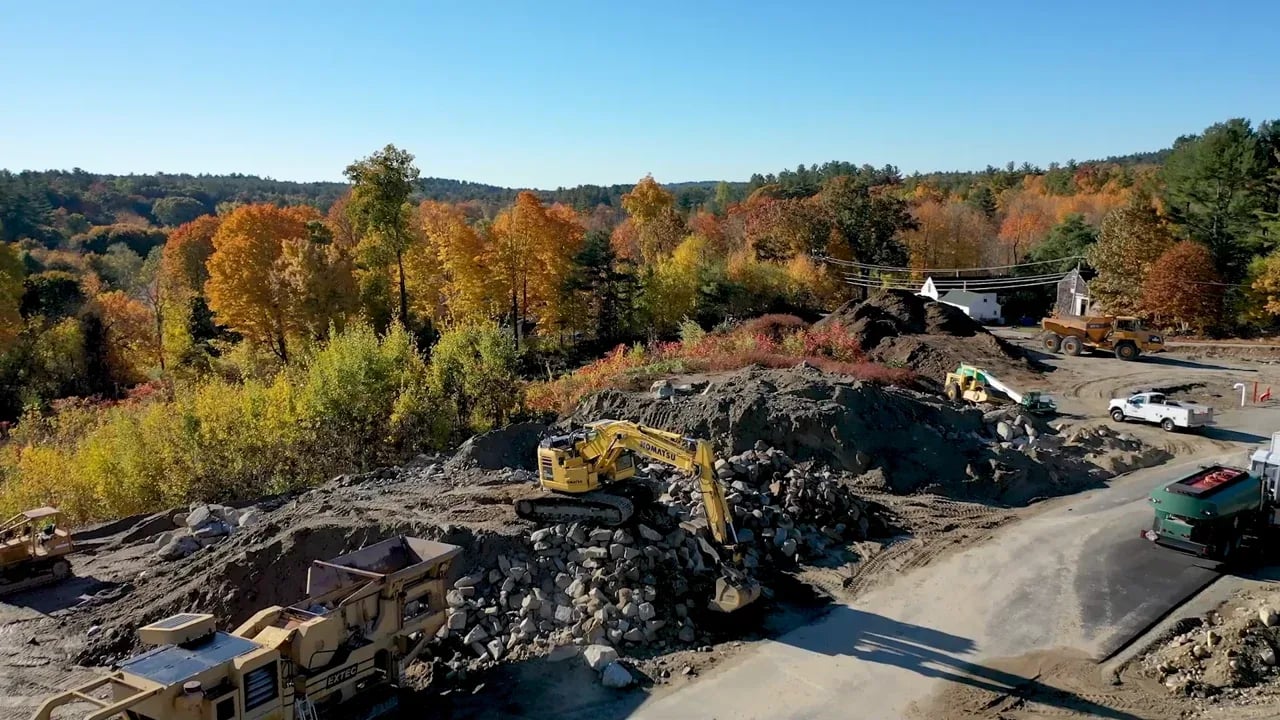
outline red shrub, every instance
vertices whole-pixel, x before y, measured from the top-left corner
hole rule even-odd
[[[785,336],[807,328],[809,324],[797,316],[786,314],[767,314],[748,321],[741,326],[741,330],[751,335],[764,335],[776,341],[780,340]]]

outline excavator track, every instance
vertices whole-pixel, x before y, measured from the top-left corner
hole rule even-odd
[[[611,493],[597,491],[574,496],[561,495],[519,500],[515,503],[516,515],[524,519],[542,523],[588,522],[608,526],[624,525],[634,514],[636,508],[631,500]]]

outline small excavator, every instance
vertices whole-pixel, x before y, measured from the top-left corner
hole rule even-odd
[[[1057,408],[1053,401],[1038,391],[1020,392],[987,371],[967,364],[960,364],[955,371],[947,374],[944,383],[944,393],[948,399],[957,402],[986,403],[995,399],[991,391],[993,390],[1007,397],[1029,413],[1050,415],[1056,412]]]
[[[693,474],[698,480],[705,511],[705,522],[686,523],[686,527],[700,537],[704,530],[733,557],[732,562],[721,562],[722,576],[717,582],[710,609],[730,613],[756,600],[762,591],[757,583],[736,567],[738,539],[723,489],[714,476],[715,455],[709,442],[625,421],[600,420],[568,434],[543,439],[537,450],[539,484],[554,494],[546,497],[518,500],[514,505],[518,517],[542,523],[586,522],[614,527],[628,522],[635,513],[634,493],[624,483],[636,476],[636,455]],[[701,544],[704,550],[719,556],[705,539]]]
[[[11,518],[0,526],[0,597],[64,580],[71,574],[71,566],[66,557],[73,551],[73,542],[68,531],[58,526],[59,511],[49,506],[26,511]]]

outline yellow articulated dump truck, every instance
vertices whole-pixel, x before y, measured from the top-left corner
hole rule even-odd
[[[1065,317],[1054,316],[1041,319],[1043,331],[1039,338],[1040,347],[1049,352],[1077,356],[1088,350],[1112,353],[1121,360],[1136,360],[1141,354],[1165,351],[1163,339],[1157,334],[1143,327],[1141,320],[1135,317],[1097,316]]]
[[[89,706],[85,720],[104,720],[118,716],[136,720],[317,720],[337,715],[372,718],[396,709],[394,689],[402,671],[439,629],[445,620],[445,581],[451,561],[462,551],[460,547],[401,535],[329,561],[314,561],[308,571],[306,599],[292,606],[265,608],[230,633],[217,630],[213,615],[192,613],[176,615],[138,629],[139,639],[153,648],[122,662],[114,672],[47,700],[36,713],[35,720],[48,720],[63,706]]]

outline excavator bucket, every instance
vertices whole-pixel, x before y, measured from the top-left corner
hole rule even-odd
[[[758,582],[746,577],[734,578],[722,577],[717,579],[715,586],[715,593],[709,604],[709,609],[716,611],[727,613],[733,612],[757,600],[761,594],[761,588]]]

